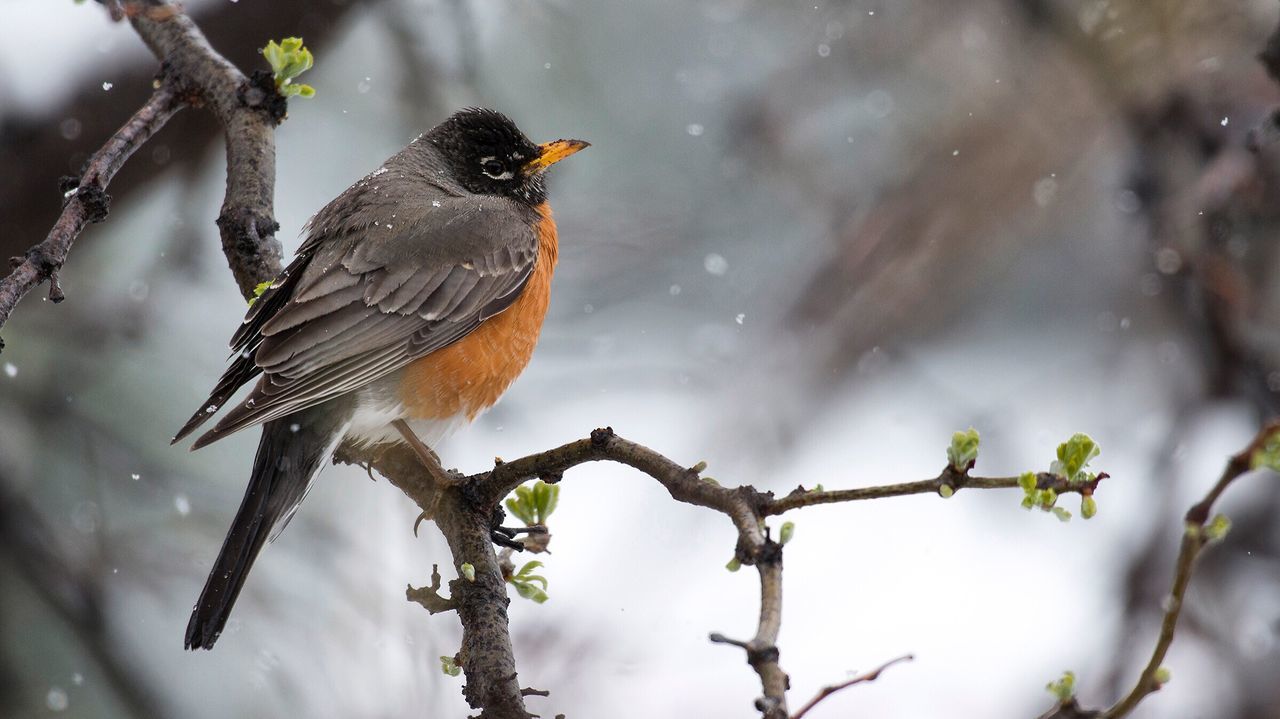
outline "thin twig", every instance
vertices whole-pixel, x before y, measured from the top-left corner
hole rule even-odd
[[[51,284],[49,299],[56,303],[63,299],[58,274],[66,261],[72,244],[88,224],[99,222],[107,216],[110,198],[105,191],[110,182],[132,154],[163,126],[184,105],[179,99],[172,83],[164,80],[141,108],[88,160],[81,176],[73,187],[67,189],[61,214],[45,239],[28,250],[23,257],[12,259],[13,271],[0,281],[0,326],[4,325],[20,298],[47,280]]]
[[[807,703],[790,718],[793,719],[801,719],[820,702],[833,694],[860,683],[875,681],[888,668],[898,663],[911,661],[914,659],[913,655],[908,654],[893,659],[868,672],[851,678],[841,683],[824,687]]]
[[[1231,457],[1220,478],[1201,501],[1187,511],[1180,551],[1176,562],[1172,589],[1167,599],[1158,639],[1147,664],[1133,687],[1121,700],[1101,714],[1102,719],[1119,719],[1128,715],[1145,697],[1161,688],[1157,675],[1174,638],[1176,627],[1196,560],[1201,552],[1211,540],[1204,529],[1213,505],[1229,485],[1251,469],[1252,456],[1258,449],[1280,430],[1280,421],[1273,421],[1261,430],[1246,448]]]
[[[973,477],[957,472],[948,465],[935,479],[868,487],[826,491],[815,491],[798,488],[783,498],[771,501],[764,509],[765,515],[777,515],[797,508],[822,504],[837,503],[933,493],[942,494],[945,488],[955,491],[961,489],[1010,489],[1019,487],[1019,477]],[[1107,474],[1101,474],[1093,481],[1073,484],[1060,475],[1043,472],[1036,475],[1038,490],[1053,489],[1059,494],[1074,493],[1091,495],[1102,480],[1107,478]]]
[[[430,586],[422,588],[415,588],[410,585],[406,591],[406,597],[409,601],[417,603],[427,609],[429,613],[433,615],[439,613],[456,610],[458,604],[450,597],[444,597],[439,592],[442,585],[442,580],[437,565],[433,565]]]

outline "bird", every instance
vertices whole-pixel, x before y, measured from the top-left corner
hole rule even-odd
[[[228,366],[207,399],[172,439],[180,442],[227,406],[239,389],[253,381],[252,389],[192,444],[192,451],[249,427],[261,424],[262,432],[245,495],[190,618],[184,640],[185,649],[211,649],[219,637],[258,553],[288,524],[323,465],[341,443],[365,448],[414,439],[430,447],[495,404],[531,359],[547,309],[558,252],[557,228],[546,198],[545,170],[590,144],[568,138],[534,145],[507,115],[486,108],[464,108],[420,136],[323,207],[303,228],[303,241],[294,259],[254,300],[233,338]]]

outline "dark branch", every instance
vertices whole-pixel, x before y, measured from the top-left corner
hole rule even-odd
[[[274,235],[278,227],[272,210],[275,175],[274,127],[283,117],[280,98],[272,85],[249,81],[242,72],[211,47],[195,23],[177,7],[163,2],[144,6],[131,3],[130,22],[153,53],[184,87],[190,87],[216,116],[225,130],[227,170],[226,195],[217,221],[224,251],[243,297],[252,297],[255,286],[274,278],[281,270],[282,247]]]
[[[102,221],[107,216],[110,198],[105,191],[108,185],[132,154],[163,126],[183,105],[172,82],[165,78],[151,97],[87,162],[80,178],[71,182],[66,189],[62,213],[45,240],[29,249],[23,257],[13,258],[11,273],[0,282],[0,327],[4,324],[21,298],[46,280],[50,282],[49,300],[59,302],[64,298],[57,275],[65,263],[72,244],[88,224]]]

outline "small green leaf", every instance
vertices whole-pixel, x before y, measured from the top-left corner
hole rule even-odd
[[[535,503],[535,515],[537,519],[537,524],[546,524],[547,520],[558,504],[559,486],[547,483],[541,480],[536,480],[533,487],[533,495]]]
[[[1153,677],[1156,683],[1160,685],[1167,684],[1171,679],[1171,672],[1167,667],[1161,666],[1156,671]]]
[[[1083,495],[1081,499],[1081,506],[1080,511],[1083,518],[1087,520],[1095,516],[1097,512],[1097,505],[1096,501],[1092,495]]]
[[[545,591],[535,585],[528,583],[516,583],[515,586],[518,594],[525,599],[529,599],[539,604],[545,603],[549,597]]]
[[[823,492],[825,491],[824,487],[822,483],[817,483],[811,491],[814,492]]]
[[[512,496],[504,501],[504,506],[527,526],[545,525],[549,517],[558,506],[559,486],[536,480],[535,482],[517,487]]]
[[[779,544],[784,545],[788,543],[793,538],[795,525],[793,521],[786,521],[781,526],[779,533]]]
[[[475,570],[473,565],[469,563],[464,563],[460,565],[460,574],[469,582],[475,582]]]
[[[1057,492],[1052,488],[1047,488],[1038,492],[1039,505],[1042,509],[1047,510],[1053,508],[1056,503],[1058,496]]]
[[[952,497],[955,492],[954,488],[949,484],[943,483],[938,488],[938,494],[945,499]]]
[[[955,471],[964,473],[976,462],[980,441],[979,432],[971,426],[968,430],[955,432],[947,451],[948,462]]]
[[[273,280],[260,283],[255,286],[252,297],[247,301],[250,307],[268,290],[274,288],[274,280]]]
[[[725,566],[726,569],[731,572],[737,572],[741,568],[741,564],[738,558],[735,555]]]
[[[708,465],[706,461],[700,461],[690,468],[693,473],[697,474],[705,471]]]
[[[1084,433],[1076,433],[1066,442],[1060,444],[1057,450],[1057,459],[1051,464],[1050,472],[1063,477],[1071,484],[1076,484],[1086,482],[1091,478],[1084,471],[1090,461],[1100,454],[1100,449],[1094,440]]]
[[[1023,498],[1021,505],[1024,509],[1031,510],[1036,504],[1036,498],[1034,494],[1029,494]]]
[[[1037,491],[1037,475],[1033,472],[1029,471],[1023,473],[1018,480],[1019,485],[1028,496]]]
[[[455,677],[460,675],[462,671],[461,667],[458,666],[453,657],[445,656],[440,656],[441,669],[444,674]]]
[[[1280,431],[1271,434],[1259,449],[1255,450],[1251,457],[1251,469],[1267,468],[1280,473]]]
[[[311,97],[316,93],[310,86],[293,83],[294,79],[313,67],[314,61],[312,53],[305,47],[301,38],[292,37],[283,39],[279,44],[270,40],[261,52],[271,68],[277,91],[286,97],[295,96]]]
[[[549,597],[546,592],[549,583],[545,577],[533,572],[544,564],[540,561],[533,560],[525,564],[506,581],[513,585],[520,596],[540,604],[546,602]]]
[[[1065,522],[1070,521],[1072,514],[1066,509],[1062,507],[1056,507],[1056,506],[1051,509],[1054,514],[1060,521]]]
[[[1074,673],[1070,671],[1065,671],[1060,679],[1047,684],[1046,688],[1055,698],[1060,703],[1066,702],[1074,696],[1075,692],[1075,683],[1076,679]]]
[[[1229,518],[1222,514],[1216,514],[1204,528],[1205,536],[1209,542],[1218,542],[1225,538],[1231,528],[1231,522]]]

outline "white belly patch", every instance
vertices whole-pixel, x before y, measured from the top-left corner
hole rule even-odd
[[[452,417],[433,419],[411,419],[407,417],[404,405],[388,393],[380,391],[378,387],[367,387],[360,390],[355,411],[345,437],[354,444],[365,447],[381,444],[404,442],[397,429],[390,424],[395,420],[403,418],[422,442],[433,448],[445,438],[470,422],[463,413]]]

